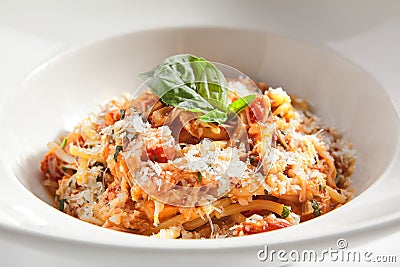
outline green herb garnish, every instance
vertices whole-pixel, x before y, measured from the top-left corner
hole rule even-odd
[[[64,211],[65,207],[65,205],[66,199],[59,199],[59,209],[60,211]]]
[[[197,172],[198,181],[201,182],[202,182],[202,174],[199,172]]]
[[[250,104],[254,101],[256,96],[254,95],[248,95],[248,96],[241,98],[235,101],[228,106],[228,107],[230,111],[235,113],[238,114],[242,111]]]
[[[169,105],[196,113],[204,113],[198,118],[204,122],[211,122],[219,124],[223,123],[227,120],[230,113],[238,114],[240,112],[254,101],[255,97],[253,94],[239,99],[230,104],[228,102],[228,91],[226,79],[221,71],[216,66],[202,58],[187,54],[182,54],[173,56],[168,58],[154,69],[142,74],[141,77],[145,80],[145,84],[150,87],[153,93],[160,97],[162,102]]]
[[[291,207],[289,206],[284,205],[283,208],[281,216],[282,218],[286,218],[290,215]]]
[[[116,163],[117,161],[118,155],[123,149],[123,147],[118,145],[117,147],[116,145],[116,150],[113,157]]]
[[[319,205],[317,201],[316,200],[312,200],[313,215],[316,217],[321,215],[321,213]]]
[[[67,143],[67,138],[64,138],[61,145],[61,149],[64,149]]]
[[[124,109],[120,109],[120,114],[121,120],[124,119],[125,115],[125,110]]]

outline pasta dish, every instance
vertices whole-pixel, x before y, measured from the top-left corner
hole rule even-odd
[[[48,151],[41,162],[40,167],[44,177],[43,184],[54,197],[54,207],[65,213],[84,221],[100,226],[129,233],[167,238],[195,239],[232,237],[254,234],[289,227],[325,214],[345,204],[352,196],[350,177],[354,171],[355,153],[350,143],[334,129],[324,126],[305,101],[295,96],[290,96],[281,88],[272,88],[263,82],[255,83],[244,77],[226,78],[216,65],[196,56],[184,54],[170,57],[152,70],[141,75],[144,80],[143,90],[133,97],[128,95],[112,99],[84,119],[71,131],[60,137],[57,141],[48,143]]]

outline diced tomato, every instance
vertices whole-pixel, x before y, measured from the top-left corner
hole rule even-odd
[[[160,163],[166,163],[168,160],[168,158],[164,151],[164,149],[160,146],[159,146],[155,148],[147,148],[147,154],[150,160],[153,161]]]
[[[106,201],[108,201],[108,202],[116,198],[118,194],[121,190],[121,187],[120,182],[116,179],[115,181],[110,184],[107,188]]]
[[[146,155],[149,160],[160,163],[165,163],[169,160],[174,160],[175,151],[174,140],[170,133],[165,133],[161,132],[158,128],[150,128],[146,134],[148,134],[149,138],[146,138],[144,141],[146,149],[147,155]]]
[[[291,224],[287,223],[287,222],[275,219],[270,218],[266,218],[262,220],[258,220],[254,222],[253,221],[249,222],[247,221],[242,223],[239,227],[234,230],[233,235],[238,236],[255,234],[265,232],[271,231],[284,228],[291,226]]]
[[[254,101],[250,104],[249,109],[249,113],[251,122],[255,123],[256,122],[266,122],[269,112],[269,104],[263,95],[257,95]]]

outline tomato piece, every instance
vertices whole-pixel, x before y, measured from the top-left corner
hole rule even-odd
[[[173,160],[175,155],[175,142],[169,131],[165,132],[159,130],[162,128],[150,128],[146,133],[147,137],[145,138],[144,143],[146,150],[146,156],[149,160],[160,163],[165,163],[169,160]]]
[[[268,217],[262,220],[252,221],[246,221],[242,223],[234,230],[233,235],[238,236],[255,234],[265,232],[271,231],[284,228],[291,226],[291,224],[287,222]]]
[[[168,162],[168,158],[165,152],[164,151],[163,147],[159,146],[158,146],[154,148],[147,148],[147,154],[150,160],[156,162],[160,163],[164,163]]]
[[[270,108],[269,101],[268,101],[266,96],[262,95],[257,95],[254,101],[250,104],[249,109],[249,111],[250,119],[252,123],[261,122],[266,122],[269,114]]]

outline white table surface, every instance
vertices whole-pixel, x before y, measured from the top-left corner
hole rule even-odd
[[[221,1],[204,0],[200,1],[68,1],[64,0],[12,1],[0,0],[0,106],[7,98],[7,93],[16,88],[23,78],[43,62],[62,52],[112,36],[137,30],[173,26],[223,26],[239,28],[248,28],[270,32],[297,39],[313,44],[328,46],[367,71],[384,87],[399,112],[400,104],[400,1]],[[377,240],[370,240],[357,249],[369,250],[384,255],[396,255],[400,263],[400,233],[396,232]],[[18,250],[23,251],[26,257],[30,257],[32,266],[40,263],[48,255],[26,248],[15,247],[5,244],[0,240],[2,263],[24,264],[24,258],[16,257],[12,251]]]

